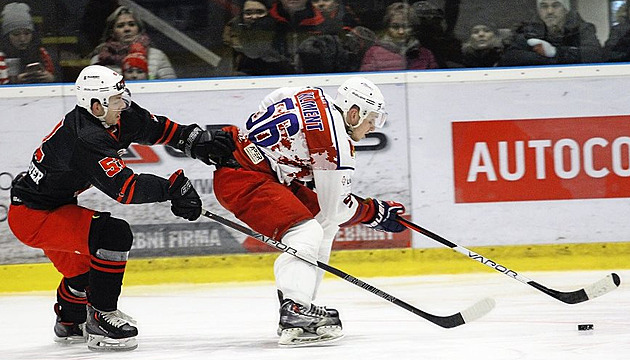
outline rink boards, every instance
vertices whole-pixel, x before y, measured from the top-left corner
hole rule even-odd
[[[513,260],[506,254],[530,247],[534,257],[549,258],[552,269],[600,267],[575,256],[561,257],[568,247],[588,248],[584,256],[593,256],[608,264],[617,264],[627,251],[630,226],[623,215],[629,213],[630,178],[630,96],[624,90],[630,78],[629,65],[600,65],[518,69],[461,70],[363,74],[378,83],[387,100],[388,124],[374,137],[359,145],[356,177],[352,184],[357,194],[405,202],[411,220],[465,247],[494,249],[487,257]],[[252,241],[208,221],[192,224],[173,218],[167,204],[122,206],[93,189],[81,195],[80,204],[112,213],[129,221],[137,235],[129,268],[162,262],[178,268],[201,259],[246,259],[244,263],[270,262],[274,254],[247,255]],[[331,94],[349,75],[326,76],[320,75],[129,83],[135,101],[157,114],[164,114],[183,124],[196,123],[208,127],[243,123],[263,96],[278,86],[318,85]],[[7,181],[26,168],[34,147],[74,104],[73,86],[63,85],[0,87],[0,111],[8,124],[0,143],[1,199],[3,206],[8,205]],[[212,171],[205,165],[163,148],[131,147],[124,161],[137,172],[149,172],[164,176],[180,167],[191,177],[207,208],[227,217],[212,195]],[[384,262],[404,263],[407,255],[419,260],[431,252],[437,262],[452,252],[421,235],[408,233],[396,239],[357,231],[344,232],[337,248],[365,249],[410,247],[414,250],[375,250],[366,252]],[[41,252],[23,247],[10,233],[5,220],[0,223],[0,264],[43,262]],[[426,271],[449,272],[448,266],[428,266]],[[207,260],[217,269],[224,260]],[[167,256],[187,256],[183,258],[150,260]],[[136,282],[130,270],[126,281]],[[11,266],[3,266],[2,272],[13,271]],[[352,267],[352,260],[343,265]],[[28,269],[39,266],[23,265]]]
[[[124,286],[178,283],[212,283],[273,280],[273,262],[279,253],[259,254],[216,255],[189,257],[169,257],[146,259],[130,259],[127,265]],[[515,270],[519,273],[537,271],[612,270],[628,269],[630,262],[630,243],[591,243],[586,244],[520,246],[476,247],[471,250],[497,262],[502,267]],[[380,249],[373,250],[335,251],[332,256],[329,264],[357,278],[444,274],[494,272],[493,269],[450,249]],[[51,290],[55,290],[61,278],[51,263],[0,265],[0,275],[5,280],[0,283],[0,293]],[[339,279],[332,275],[326,274],[330,278]]]

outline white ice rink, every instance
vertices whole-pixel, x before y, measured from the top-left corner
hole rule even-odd
[[[474,322],[452,329],[443,329],[358,287],[339,279],[324,281],[318,303],[333,306],[340,310],[346,337],[328,347],[277,348],[275,331],[278,319],[275,289],[272,283],[245,283],[214,285],[191,285],[136,287],[125,288],[119,307],[139,321],[138,350],[125,353],[93,353],[83,345],[61,346],[52,341],[54,293],[50,292],[0,296],[0,360],[24,359],[35,360],[58,359],[161,359],[272,360],[289,359],[312,360],[354,359],[369,360],[491,359],[512,360],[521,359],[618,360],[630,358],[630,286],[624,282],[630,280],[630,271],[617,271],[623,281],[620,288],[602,297],[576,305],[566,305],[519,282],[497,273],[483,274],[361,279],[425,311],[440,315],[447,315],[459,311],[486,296],[494,297],[497,307],[488,315]],[[524,274],[548,287],[563,291],[574,290],[603,278],[608,271],[584,272],[545,272]],[[587,332],[577,331],[577,324],[594,323],[594,330]]]

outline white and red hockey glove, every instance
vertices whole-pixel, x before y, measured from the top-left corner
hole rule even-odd
[[[407,228],[395,219],[397,215],[404,213],[405,209],[402,204],[392,201],[383,201],[375,199],[366,199],[366,202],[372,202],[372,206],[374,206],[374,217],[370,220],[363,222],[366,226],[378,231],[389,232],[393,232],[395,233],[404,231]]]

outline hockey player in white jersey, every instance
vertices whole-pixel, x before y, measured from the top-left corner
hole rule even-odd
[[[268,95],[261,103],[258,111],[249,117],[243,129],[232,126],[222,129],[233,134],[237,149],[234,154],[241,168],[218,168],[214,175],[214,191],[219,202],[254,230],[294,248],[301,254],[325,263],[329,260],[333,240],[340,227],[360,223],[380,231],[399,232],[406,228],[395,220],[396,215],[404,212],[404,206],[398,203],[373,199],[359,200],[350,193],[355,164],[355,153],[352,141],[359,141],[376,128],[382,127],[387,117],[384,107],[384,97],[376,85],[363,77],[351,77],[340,86],[334,100],[317,87],[281,88]],[[283,252],[274,263],[274,273],[280,299],[279,345],[292,346],[334,341],[342,337],[342,325],[337,310],[313,304],[323,275],[323,270]],[[301,183],[314,181],[316,191],[311,190]]]

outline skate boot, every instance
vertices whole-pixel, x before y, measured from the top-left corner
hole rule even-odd
[[[318,309],[314,311],[323,311],[327,312],[328,316],[335,318],[340,322],[339,317],[339,313],[336,309],[323,306],[318,306],[312,303],[311,304],[311,309],[315,308]],[[277,291],[278,297],[280,304],[281,307],[284,301],[283,293],[282,291],[278,289]]]
[[[343,337],[341,321],[339,319],[337,311],[335,309],[336,317],[329,315],[325,307],[313,306],[309,309],[289,299],[284,299],[280,311],[280,319],[278,333],[280,336],[279,345],[289,347],[316,345],[328,343],[338,340]]]
[[[56,322],[54,328],[54,332],[55,336],[54,341],[58,343],[64,344],[68,344],[85,343],[86,341],[85,322],[78,323],[74,322],[66,322],[62,321],[61,316],[61,308],[59,304],[55,304],[54,308],[56,315],[57,313]]]
[[[137,341],[136,337],[138,333],[137,328],[133,325],[135,322],[132,318],[119,310],[109,311],[101,311],[88,304],[88,314],[86,324],[87,339],[88,349],[95,351],[129,351],[137,348]]]
[[[325,311],[329,317],[334,318],[336,318],[339,323],[340,323],[338,310],[337,310],[333,308],[329,308],[325,306],[320,306],[313,304],[311,304],[311,309],[315,308],[317,312]]]

